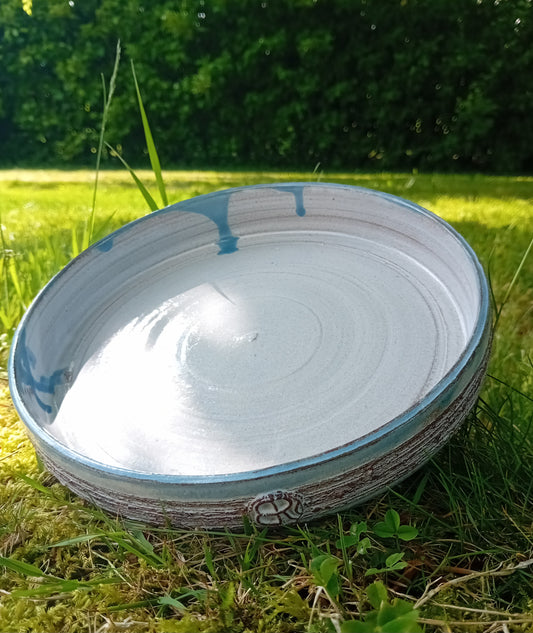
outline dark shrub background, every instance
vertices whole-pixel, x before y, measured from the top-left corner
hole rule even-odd
[[[122,57],[115,96],[110,113],[107,138],[135,166],[148,164],[129,62],[134,61],[155,140],[164,166],[232,168],[256,167],[313,169],[319,163],[325,169],[348,169],[530,172],[533,166],[533,125],[530,114],[533,97],[533,5],[530,0],[245,0],[34,0],[32,16],[23,12],[20,0],[2,0],[0,7],[0,165],[7,166],[93,165],[102,111],[102,73],[109,82],[118,38],[122,43]],[[106,165],[116,165],[116,160],[106,156]]]

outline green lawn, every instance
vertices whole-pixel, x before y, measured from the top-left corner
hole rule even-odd
[[[499,314],[489,372],[478,405],[458,435],[424,468],[383,496],[339,515],[307,525],[268,532],[247,528],[241,533],[205,533],[140,526],[108,516],[74,496],[40,468],[8,396],[6,368],[7,354],[13,331],[34,294],[80,249],[92,202],[94,173],[90,171],[40,171],[0,170],[0,556],[6,572],[0,577],[0,632],[77,632],[280,631],[437,631],[533,631],[533,253],[523,259],[533,236],[533,178],[470,175],[166,172],[165,179],[171,202],[228,187],[276,181],[315,180],[361,185],[406,197],[437,213],[457,228],[475,249],[489,275],[494,297],[494,316]],[[95,235],[99,236],[148,211],[144,201],[127,172],[101,172],[96,205]],[[149,173],[139,172],[155,196],[156,188]],[[375,621],[392,620],[380,629]]]

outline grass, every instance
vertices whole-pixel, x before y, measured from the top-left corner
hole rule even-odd
[[[377,631],[377,623],[390,619],[383,631],[518,631],[533,630],[533,275],[532,254],[523,259],[533,236],[533,178],[402,174],[367,174],[165,172],[166,193],[171,202],[227,187],[286,180],[323,180],[371,187],[412,199],[447,219],[469,240],[489,273],[498,321],[489,373],[478,404],[457,436],[424,468],[387,493],[368,503],[312,524],[266,532],[245,525],[242,533],[188,531],[147,527],[110,517],[74,496],[41,469],[11,403],[7,387],[6,358],[12,333],[32,297],[81,247],[93,195],[94,171],[0,171],[0,512],[0,562],[5,570],[0,579],[0,630],[8,632],[229,631]],[[146,205],[127,172],[101,172],[93,233],[97,237],[146,212]],[[136,174],[154,190],[158,185],[148,172]]]

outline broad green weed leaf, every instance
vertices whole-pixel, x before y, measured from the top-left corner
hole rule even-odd
[[[421,633],[422,630],[417,622],[418,618],[418,611],[413,609],[411,604],[402,600],[396,599],[390,604],[386,604],[378,611],[377,618],[377,624],[378,628],[376,630],[385,633]]]
[[[328,583],[331,577],[336,571],[340,563],[339,559],[328,554],[324,554],[314,559],[311,563],[311,569],[318,583],[319,584],[325,587]]]
[[[387,590],[382,582],[378,581],[370,584],[366,591],[368,600],[375,609],[363,615],[365,621],[346,621],[341,624],[341,633],[423,633],[418,623],[418,611],[414,609],[412,604],[398,598],[389,603]]]
[[[367,532],[368,530],[367,523],[364,521],[363,521],[352,524],[350,528],[350,533],[357,537],[359,539],[362,533]]]
[[[358,543],[357,548],[357,553],[360,555],[365,555],[371,547],[371,542],[369,538],[365,537]]]
[[[375,609],[379,609],[382,605],[382,604],[387,602],[388,598],[388,593],[386,588],[384,584],[380,581],[376,581],[367,587],[366,592],[368,600]]]
[[[325,588],[331,598],[336,598],[339,596],[341,589],[341,582],[338,574],[333,574],[329,580]]]
[[[402,540],[407,541],[414,539],[418,534],[417,528],[409,525],[402,525],[399,514],[394,509],[389,509],[386,514],[384,521],[377,523],[374,529],[375,534],[383,538],[392,538],[396,537]]]
[[[349,531],[349,534],[341,534],[340,538],[335,542],[336,546],[340,549],[345,549],[351,547],[360,543],[361,535],[368,530],[366,522],[363,521],[352,524]],[[360,552],[358,547],[357,549],[358,553],[366,553],[366,548],[364,552]],[[364,539],[370,544],[369,538]]]
[[[397,534],[398,538],[404,541],[408,541],[412,540],[418,536],[418,529],[412,526],[408,525],[401,525],[398,529]]]
[[[384,521],[377,523],[374,529],[375,534],[383,538],[387,538],[394,537],[397,533],[397,531],[401,524],[399,515],[394,509],[389,509],[385,516]]]
[[[394,531],[390,529],[390,527],[384,522],[379,522],[374,528],[374,533],[378,536],[382,538],[393,538],[395,535]]]
[[[316,584],[325,588],[332,597],[336,597],[340,591],[340,582],[337,571],[341,561],[337,558],[329,554],[322,554],[312,559],[310,566],[310,570],[313,574]]]
[[[339,565],[340,561],[332,556],[328,556],[322,563],[320,566],[320,575],[325,579],[327,583],[331,577],[336,571]]]
[[[374,629],[370,628],[367,622],[352,620],[342,622],[340,627],[341,633],[373,633]]]
[[[310,571],[314,574],[319,573],[322,562],[330,555],[326,554],[317,554],[310,562]]]
[[[396,533],[401,524],[400,517],[397,511],[393,509],[389,509],[386,514],[385,521]]]
[[[350,535],[343,534],[340,538],[336,540],[335,545],[338,549],[346,549],[355,545],[358,543],[358,538],[354,535],[348,534]]]
[[[386,566],[388,570],[396,570],[405,568],[408,565],[402,560],[405,554],[406,553],[401,552],[395,553],[388,556],[386,560]]]
[[[365,572],[365,576],[367,576],[394,571],[398,571],[405,568],[408,564],[402,560],[405,554],[402,552],[398,553],[394,553],[388,556],[385,562],[385,566],[381,568],[370,568]]]

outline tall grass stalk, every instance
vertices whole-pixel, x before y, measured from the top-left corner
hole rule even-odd
[[[135,85],[145,138],[151,164],[154,173],[164,207],[168,205],[168,201],[165,184],[163,178],[159,159],[144,106],[137,78],[133,60],[131,60],[131,68]]]
[[[102,123],[99,138],[96,161],[95,176],[92,204],[87,227],[84,233],[82,243],[82,249],[87,248],[92,241],[94,232],[96,201],[101,160],[102,153],[104,145],[104,138],[108,115],[115,89],[121,53],[121,49],[120,40],[117,41],[114,66],[109,85],[109,91],[106,95],[106,88],[104,74],[101,75],[103,91],[103,106]]]
[[[496,328],[501,316],[503,310],[508,301],[526,261],[533,246],[533,237],[523,255],[519,264],[507,288],[506,292],[502,301],[496,312],[494,323],[494,329]]]
[[[2,216],[0,212],[0,244],[2,251],[2,256],[0,260],[3,283],[3,288],[5,305],[7,306],[9,302],[8,268],[8,263],[9,253],[6,242],[4,234],[4,228],[2,222]]]
[[[138,101],[138,104],[142,122],[146,145],[150,160],[152,171],[155,177],[163,206],[168,206],[168,198],[159,158],[142,98],[133,60],[131,60],[131,68]],[[133,169],[128,163],[120,154],[117,149],[113,148],[107,141],[105,144],[111,155],[119,160],[132,177],[139,191],[148,205],[150,211],[154,211],[159,210],[160,206],[137,175]]]
[[[9,248],[4,232],[4,228],[2,222],[1,212],[0,215],[0,247],[1,251],[0,264],[0,274],[2,278],[3,292],[3,300],[0,306],[0,323],[7,332],[12,332],[16,326],[21,315],[27,308],[27,299],[26,294],[23,290],[17,269],[17,265],[15,259],[15,252]]]

